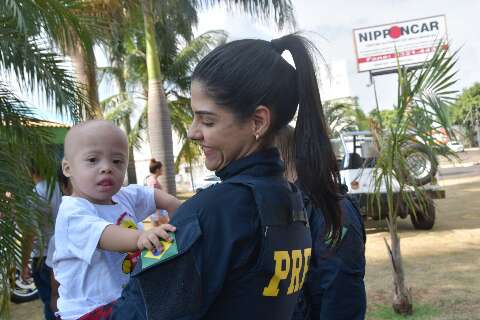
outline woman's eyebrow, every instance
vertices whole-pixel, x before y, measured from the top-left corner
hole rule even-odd
[[[217,116],[217,114],[213,112],[200,110],[198,111],[194,111],[194,114],[200,116]]]

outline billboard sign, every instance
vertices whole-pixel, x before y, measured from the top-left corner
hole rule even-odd
[[[397,69],[397,56],[400,65],[411,65],[423,63],[432,57],[433,53],[441,41],[447,48],[447,35],[446,20],[444,15],[437,16],[406,21],[370,27],[361,28],[353,30],[358,70],[359,72],[390,69]]]

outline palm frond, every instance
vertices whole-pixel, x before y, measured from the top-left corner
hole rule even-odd
[[[425,64],[423,68],[411,70],[402,67],[398,68],[398,102],[394,110],[392,121],[382,121],[389,125],[383,128],[383,134],[378,134],[380,149],[380,153],[374,171],[374,191],[369,203],[380,205],[380,195],[383,188],[387,193],[387,204],[390,220],[396,219],[398,212],[401,208],[393,197],[394,189],[398,189],[400,197],[399,201],[405,204],[407,208],[413,212],[419,206],[426,206],[425,190],[410,182],[406,173],[411,171],[410,165],[406,158],[408,146],[413,143],[421,146],[433,155],[454,156],[452,152],[445,146],[436,141],[434,134],[440,130],[444,130],[448,136],[452,134],[448,113],[455,91],[450,89],[455,82],[455,76],[456,52],[449,56],[440,45],[436,50],[431,60]]]
[[[35,93],[37,88],[44,92],[47,102],[55,106],[57,112],[61,114],[69,114],[74,121],[78,121],[82,114],[90,112],[90,109],[84,97],[74,79],[70,71],[63,67],[65,63],[62,57],[48,50],[42,41],[33,39],[28,39],[22,34],[13,29],[0,29],[0,68],[4,70],[7,74],[14,75],[22,87],[30,92]]]
[[[213,30],[205,33],[195,38],[190,42],[181,50],[177,54],[174,60],[164,70],[165,78],[170,82],[172,82],[182,90],[186,91],[190,85],[190,76],[196,64],[209,52],[215,47],[225,43],[228,34],[222,30]]]
[[[53,155],[52,149],[49,145],[52,138],[47,131],[38,125],[38,121],[34,118],[28,107],[11,92],[5,84],[0,82],[0,252],[0,301],[0,315],[8,313],[9,284],[11,268],[20,264],[21,251],[23,240],[23,235],[27,233],[33,233],[37,239],[42,240],[44,236],[42,232],[45,215],[42,210],[42,203],[33,191],[33,185],[29,170],[34,166],[39,174],[53,182],[56,171],[56,160]]]
[[[145,106],[142,111],[137,121],[134,125],[130,133],[129,138],[129,143],[134,146],[135,149],[139,150],[142,146],[142,144],[143,140],[142,135],[147,128],[148,121],[147,116],[148,115],[147,110],[147,106]]]
[[[104,115],[105,119],[110,120],[114,122],[118,125],[125,117],[129,118],[135,106],[134,101],[125,93],[120,93],[107,98],[101,102],[102,109],[104,110]]]
[[[26,32],[28,28],[26,24],[33,20],[31,14],[33,10],[29,10],[28,3],[21,5],[18,1],[14,0],[6,0],[0,3],[0,12],[2,12],[4,16],[8,17],[12,17],[16,26],[16,28],[22,32]],[[27,8],[24,7],[27,6]]]
[[[229,9],[239,8],[251,15],[257,17],[261,17],[262,19],[273,18],[281,30],[286,26],[289,26],[295,29],[296,23],[292,4],[290,0],[258,0],[256,1],[246,0],[196,0],[194,2],[196,7],[210,7],[217,4],[226,4]]]

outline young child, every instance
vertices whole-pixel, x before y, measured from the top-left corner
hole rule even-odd
[[[172,213],[180,204],[179,200],[161,190],[135,185],[122,188],[128,161],[128,145],[127,136],[111,122],[100,120],[93,120],[82,123],[71,128],[65,139],[62,167],[64,173],[71,181],[73,194],[63,198],[56,222],[55,244],[56,248],[53,259],[54,273],[59,285],[58,314],[62,320],[77,319],[87,319],[98,310],[108,310],[116,299],[120,297],[123,286],[128,282],[129,276],[139,257],[139,251],[145,248],[163,250],[159,238],[171,241],[167,231],[174,232],[176,227],[166,224],[145,231],[136,229],[136,225],[160,207]]]

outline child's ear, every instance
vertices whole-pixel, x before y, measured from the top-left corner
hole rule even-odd
[[[64,175],[68,178],[72,177],[71,176],[71,170],[69,162],[64,158],[62,161],[62,170]]]

